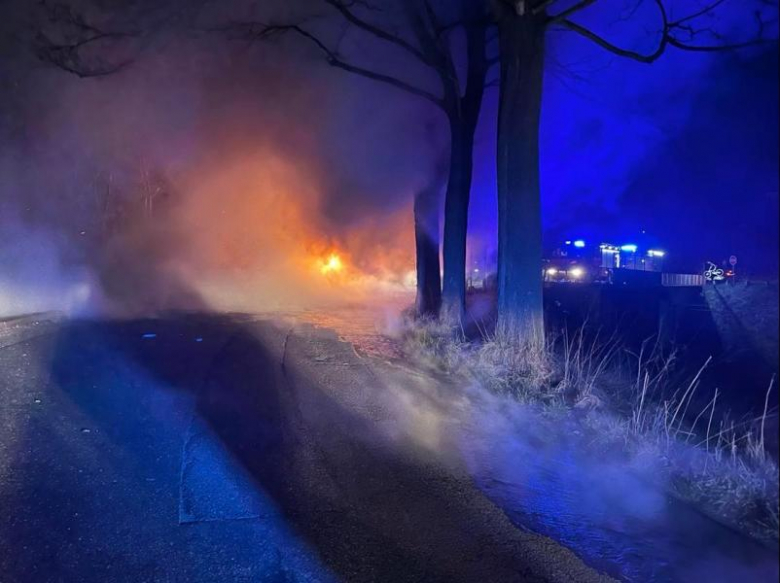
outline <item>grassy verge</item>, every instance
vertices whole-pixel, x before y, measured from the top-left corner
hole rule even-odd
[[[581,330],[572,336],[565,334],[544,340],[523,338],[511,328],[500,330],[478,342],[465,341],[463,335],[436,321],[408,321],[402,336],[404,350],[422,366],[442,372],[468,376],[490,390],[530,404],[569,409],[583,427],[587,439],[594,447],[622,452],[628,460],[653,465],[655,477],[669,488],[671,493],[691,503],[709,515],[756,538],[776,543],[778,539],[778,466],[764,448],[768,418],[777,413],[769,404],[775,388],[774,378],[769,382],[763,413],[758,418],[733,421],[717,407],[719,395],[716,388],[706,406],[695,408],[706,388],[701,386],[701,375],[709,363],[708,359],[693,377],[680,381],[675,374],[677,355],[647,341],[638,353],[627,351],[615,337],[587,337]]]

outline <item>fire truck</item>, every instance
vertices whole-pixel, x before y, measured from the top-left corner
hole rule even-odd
[[[643,277],[636,272],[654,273],[658,274],[663,271],[663,262],[666,252],[660,249],[643,249],[632,243],[617,245],[610,243],[590,244],[580,238],[575,240],[567,240],[544,259],[543,272],[544,281],[550,283],[615,283],[628,278],[637,279]]]
[[[711,263],[700,273],[669,273],[663,268],[667,253],[663,249],[631,243],[616,244],[608,242],[590,243],[582,239],[565,240],[561,245],[546,254],[542,267],[543,280],[547,286],[559,284],[601,284],[634,287],[699,287],[710,281],[714,282],[729,281],[734,277],[734,267],[721,269]],[[496,272],[475,267],[467,280],[469,289],[496,289]]]

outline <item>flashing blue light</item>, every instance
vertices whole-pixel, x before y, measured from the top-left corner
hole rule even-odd
[[[629,252],[633,253],[637,251],[637,245],[631,244],[621,245],[621,251]]]
[[[573,243],[574,246],[578,248],[582,248],[586,245],[584,240],[575,240]]]

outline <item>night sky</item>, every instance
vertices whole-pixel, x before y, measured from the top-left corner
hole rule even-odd
[[[548,247],[554,247],[566,239],[582,238],[591,243],[647,243],[668,250],[668,266],[686,270],[695,269],[705,260],[720,261],[735,253],[742,268],[756,274],[776,276],[778,268],[778,54],[776,45],[735,53],[704,55],[670,51],[655,64],[647,65],[612,56],[565,32],[550,37],[552,56],[546,79],[541,136],[543,216]],[[480,135],[472,223],[480,232],[489,233],[495,225],[495,173],[493,169],[495,97],[487,102]],[[579,69],[562,71],[554,59],[577,61]]]

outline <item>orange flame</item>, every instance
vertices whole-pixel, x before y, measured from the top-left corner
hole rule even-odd
[[[342,260],[338,254],[334,252],[329,255],[325,260],[321,260],[320,271],[323,275],[327,275],[332,273],[336,273],[340,272],[344,269],[344,265]]]
[[[318,210],[322,199],[318,181],[306,167],[277,156],[232,160],[206,168],[187,186],[188,198],[177,217],[182,259],[177,267],[209,305],[222,309],[260,310],[291,306],[321,305],[325,302],[357,301],[378,298],[380,293],[406,293],[414,285],[408,274],[413,273],[414,261],[411,213],[407,204],[391,213],[367,217],[336,232]]]

